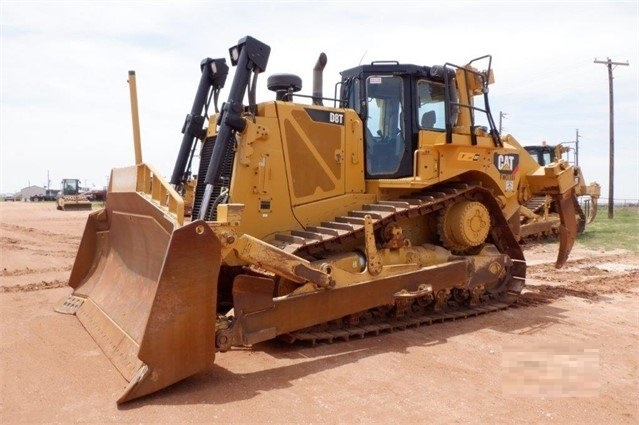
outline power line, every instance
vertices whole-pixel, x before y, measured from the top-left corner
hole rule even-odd
[[[501,135],[502,131],[502,120],[507,118],[506,117],[510,114],[500,111],[499,116],[499,132]]]
[[[594,63],[607,65],[609,82],[609,130],[610,135],[609,150],[609,192],[608,215],[609,220],[614,218],[613,198],[614,190],[614,113],[613,90],[613,65],[627,66],[629,65],[628,61],[624,62],[614,62],[609,58],[605,61],[600,61],[595,58]]]
[[[575,148],[567,148],[567,155],[568,155],[567,159],[569,160],[569,151],[573,149],[574,155],[574,161],[573,161],[576,167],[580,166],[579,165],[579,144],[580,140],[579,139],[580,135],[579,133],[579,129],[576,129],[576,137],[574,141],[563,142],[560,144],[570,144],[574,143],[575,144]]]

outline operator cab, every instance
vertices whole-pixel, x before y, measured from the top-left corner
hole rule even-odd
[[[364,130],[366,165],[366,178],[377,179],[409,177],[413,175],[413,152],[418,149],[419,130],[445,132],[447,119],[446,97],[450,99],[453,104],[457,102],[454,73],[450,71],[448,79],[451,90],[445,90],[443,67],[431,67],[411,65],[402,65],[397,62],[374,62],[369,65],[363,65],[341,72],[341,99],[343,106],[356,110],[364,124]],[[457,112],[451,112],[448,118],[453,124],[456,120]],[[456,111],[456,107],[449,110]]]
[[[77,179],[63,179],[62,182],[62,193],[65,195],[78,195],[80,191],[80,184],[79,186],[80,181]]]
[[[548,165],[555,160],[555,146],[542,145],[540,146],[524,146],[524,149],[536,160],[539,165],[544,166]]]

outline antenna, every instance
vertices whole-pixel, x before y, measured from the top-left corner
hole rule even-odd
[[[367,53],[367,49],[362,56],[358,64],[358,66],[361,65],[362,62]]]

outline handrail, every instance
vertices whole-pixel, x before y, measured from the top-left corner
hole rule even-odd
[[[446,143],[452,143],[452,125],[448,119],[451,106],[456,106],[460,108],[465,108],[471,111],[476,111],[485,113],[490,127],[490,135],[496,147],[503,147],[499,132],[496,127],[490,108],[488,96],[488,90],[489,78],[491,71],[492,55],[485,55],[472,60],[465,66],[461,66],[446,62],[443,68],[447,69],[452,68],[456,70],[462,70],[465,76],[466,84],[465,91],[468,84],[468,73],[473,74],[477,76],[481,79],[484,102],[484,109],[472,105],[470,99],[468,104],[464,104],[460,102],[452,102],[447,95],[445,98],[445,106],[447,119],[446,126]],[[479,71],[468,68],[472,62],[488,58],[488,69],[485,71]],[[470,133],[472,145],[477,145],[477,139],[474,131],[475,123],[474,112],[470,114],[470,125],[471,129]],[[444,80],[447,90],[449,86],[449,77],[448,72],[444,72]]]
[[[147,164],[143,163],[133,166],[112,169],[108,192],[133,192],[142,193],[150,197],[154,204],[167,213],[172,216],[179,226],[184,225],[184,200],[162,176],[154,168]]]
[[[174,216],[180,227],[184,222],[184,202],[182,198],[168,182],[162,178],[160,174],[150,165],[142,163],[137,165],[137,176],[136,191],[150,195],[151,199],[156,202],[162,207],[167,208],[169,213]]]

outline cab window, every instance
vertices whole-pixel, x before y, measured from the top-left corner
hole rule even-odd
[[[393,76],[369,76],[366,82],[367,109],[366,126],[366,167],[368,176],[390,175],[397,172],[404,154],[406,142],[403,120],[403,87],[401,77]]]
[[[360,80],[356,78],[351,81],[348,88],[348,106],[353,109],[359,114],[361,113],[360,96]]]
[[[446,126],[445,121],[445,94],[444,85],[442,84],[426,80],[419,80],[417,84],[418,90],[418,124],[420,129],[433,130],[431,129],[445,130]]]

